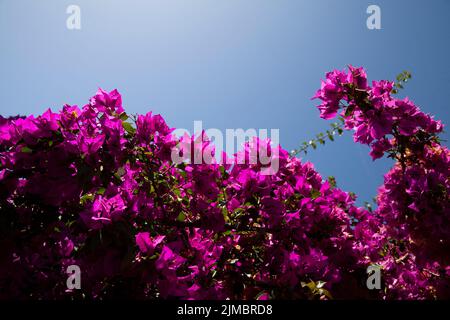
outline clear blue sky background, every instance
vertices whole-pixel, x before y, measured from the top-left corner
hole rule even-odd
[[[318,117],[316,102],[310,100],[326,71],[352,64],[366,67],[370,79],[392,79],[403,70],[412,71],[413,78],[401,95],[408,95],[423,109],[450,125],[449,97],[450,92],[449,31],[450,0],[412,1],[317,0],[311,1],[283,0],[163,0],[157,1],[115,0],[0,0],[0,115],[42,113],[48,106],[57,111],[64,103],[84,105],[99,86],[109,90],[116,88],[122,93],[126,110],[132,113],[144,113],[151,110],[162,114],[171,126],[193,130],[193,120],[202,120],[205,128],[279,128],[282,147],[289,150],[328,127],[328,123]],[[334,175],[340,188],[358,193],[360,203],[373,197],[383,180],[383,175],[393,163],[388,160],[372,161],[368,154],[368,147],[354,144],[349,133],[335,142],[310,153],[304,159],[313,162],[323,176]],[[66,28],[66,9],[71,3],[81,7],[81,31],[71,31]],[[368,30],[366,26],[368,4],[380,5],[382,15],[382,30]]]

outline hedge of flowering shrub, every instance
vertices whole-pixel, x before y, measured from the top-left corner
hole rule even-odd
[[[335,71],[328,73],[315,97],[323,101],[319,107],[322,118],[330,119],[339,113],[344,117],[346,129],[354,129],[354,141],[370,145],[373,159],[386,155],[395,159],[395,165],[387,175],[377,197],[378,207],[373,213],[354,205],[354,196],[341,190],[318,174],[311,163],[303,163],[279,147],[271,146],[268,140],[253,139],[236,155],[222,155],[231,161],[196,164],[172,161],[171,152],[180,142],[161,116],[150,113],[129,118],[123,109],[120,93],[100,91],[81,109],[66,104],[58,114],[49,110],[39,116],[0,118],[0,299],[98,299],[121,298],[145,299],[160,298],[196,299],[345,299],[356,298],[387,299],[420,299],[449,298],[450,254],[449,150],[439,143],[438,135],[443,125],[422,112],[409,100],[399,100],[391,97],[392,83],[385,81],[375,82],[369,86],[363,69],[350,67],[348,71]],[[270,175],[261,173],[262,163],[242,163],[236,160],[261,151],[261,147],[278,160],[279,170]],[[382,266],[382,290],[368,290],[366,268],[374,264]],[[66,269],[70,265],[79,265],[81,272],[81,290],[68,290]],[[208,149],[213,151],[214,147],[204,135],[200,145],[194,143],[190,154]]]

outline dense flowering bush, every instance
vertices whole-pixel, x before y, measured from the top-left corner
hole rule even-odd
[[[408,99],[401,100],[391,97],[393,83],[387,81],[373,82],[372,87],[368,86],[364,69],[350,66],[348,72],[336,70],[327,74],[315,97],[323,101],[320,106],[321,116],[326,119],[333,118],[340,109],[347,129],[354,129],[354,141],[370,145],[371,149],[370,154],[374,160],[381,157],[386,153],[397,161],[394,166],[385,176],[385,183],[380,188],[377,198],[378,208],[369,219],[362,220],[355,228],[355,236],[364,248],[367,262],[377,263],[381,265],[384,271],[386,288],[383,296],[389,298],[450,298],[450,151],[445,147],[440,145],[437,135],[443,128],[442,123],[423,113]]]
[[[49,110],[40,116],[0,118],[0,298],[41,299],[175,298],[186,299],[254,299],[449,298],[449,151],[438,143],[437,135],[443,125],[419,111],[409,100],[395,100],[390,94],[392,83],[381,81],[369,88],[363,69],[350,68],[349,73],[337,71],[328,74],[316,96],[322,100],[321,115],[329,119],[341,109],[348,129],[355,129],[355,141],[370,144],[372,157],[377,158],[387,153],[398,161],[386,177],[378,196],[379,207],[374,213],[354,206],[354,197],[322,178],[310,163],[303,163],[279,147],[255,138],[235,155],[215,155],[219,157],[231,157],[229,161],[198,164],[172,162],[171,152],[177,145],[200,139],[200,144],[191,143],[192,150],[183,156],[188,158],[204,150],[214,151],[214,147],[205,136],[176,138],[161,116],[150,113],[129,118],[123,109],[120,93],[100,90],[82,109],[66,104],[58,114]],[[238,161],[261,151],[262,145],[272,157],[278,157],[279,169],[271,175],[261,174],[262,164]],[[366,289],[366,267],[374,263],[382,265],[385,287],[380,291]],[[81,270],[82,290],[68,290],[66,286],[66,267],[77,264]]]

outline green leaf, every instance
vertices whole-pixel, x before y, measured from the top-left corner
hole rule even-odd
[[[328,136],[328,137],[330,141],[334,141],[334,138],[332,134],[330,133]]]
[[[124,122],[124,120],[122,123],[124,128],[128,134],[133,135],[136,131],[136,130],[132,125],[132,124],[128,122]]]
[[[174,187],[173,192],[177,197],[181,197],[181,192],[179,188],[175,188]]]
[[[178,221],[182,222],[185,221],[186,217],[186,215],[182,212],[181,211],[177,218],[177,222]]]
[[[90,202],[94,199],[94,195],[90,193],[83,195],[80,199],[80,204],[84,205],[85,204],[88,202]]]
[[[332,188],[336,187],[337,183],[336,184],[336,180],[334,176],[329,176],[328,179],[328,181],[331,187],[334,187]]]
[[[128,120],[129,116],[128,118],[128,115],[124,112],[120,114],[119,117],[122,121],[124,121]]]
[[[307,287],[312,291],[314,291],[316,289],[316,285],[314,281],[311,281],[307,283],[305,282],[301,282],[301,286],[303,287]]]
[[[316,283],[316,287],[320,289],[321,288],[327,283],[323,281],[320,281],[320,280]]]
[[[222,176],[227,174],[226,169],[224,166],[220,166],[219,169]]]
[[[32,153],[33,150],[30,148],[26,146],[24,147],[22,147],[21,152],[26,153]]]
[[[321,196],[321,192],[319,190],[313,189],[311,191],[311,198],[314,199],[315,199]]]

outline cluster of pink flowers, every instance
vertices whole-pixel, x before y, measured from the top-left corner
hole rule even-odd
[[[330,119],[336,116],[339,110],[342,110],[341,115],[345,120],[345,129],[355,129],[354,141],[371,146],[371,155],[373,159],[381,158],[386,151],[393,149],[402,142],[398,140],[424,133],[431,135],[441,132],[443,128],[442,123],[425,114],[407,98],[403,100],[393,98],[391,94],[394,83],[387,81],[373,81],[371,88],[368,84],[367,77],[363,68],[356,68],[349,66],[349,72],[335,70],[326,74],[326,80],[322,82],[321,87],[313,98],[323,100],[319,108],[321,118]]]
[[[171,150],[188,138],[177,138],[161,116],[150,113],[133,117],[124,113],[120,93],[100,91],[82,108],[66,105],[58,114],[49,110],[40,116],[0,118],[0,298],[41,299],[177,298],[182,299],[283,299],[413,298],[449,297],[448,287],[449,151],[439,144],[435,135],[443,126],[422,113],[408,100],[400,102],[390,96],[391,83],[380,82],[369,88],[363,70],[351,68],[349,73],[335,71],[329,74],[317,96],[323,100],[321,115],[329,119],[342,108],[347,127],[356,129],[355,140],[370,144],[375,153],[389,152],[399,162],[387,176],[378,198],[379,208],[373,213],[355,206],[353,196],[337,188],[318,174],[311,163],[304,164],[281,148],[257,139],[247,143],[242,151],[230,156],[231,161],[204,164],[176,163],[171,160]],[[261,173],[262,163],[242,162],[262,146],[275,151],[266,153],[278,158],[279,170],[270,175]],[[383,267],[384,290],[368,290],[366,286],[366,267],[375,262]],[[81,271],[81,290],[66,288],[66,267],[77,264]],[[190,144],[195,148],[214,150],[214,145],[204,138],[201,144]]]
[[[315,97],[323,101],[319,108],[322,118],[330,119],[340,111],[345,121],[345,129],[354,129],[354,141],[371,146],[370,154],[374,160],[381,157],[386,153],[396,161],[395,165],[385,176],[384,184],[380,188],[377,197],[378,207],[370,218],[362,221],[355,229],[355,237],[362,239],[361,246],[365,251],[366,263],[377,263],[384,269],[386,290],[383,296],[389,298],[406,298],[410,299],[450,297],[450,151],[445,147],[440,145],[437,134],[443,130],[442,123],[425,114],[407,98],[403,100],[394,98],[391,94],[393,83],[387,81],[373,82],[371,87],[367,85],[367,78],[364,69],[350,66],[348,71],[335,71],[328,73]]]

